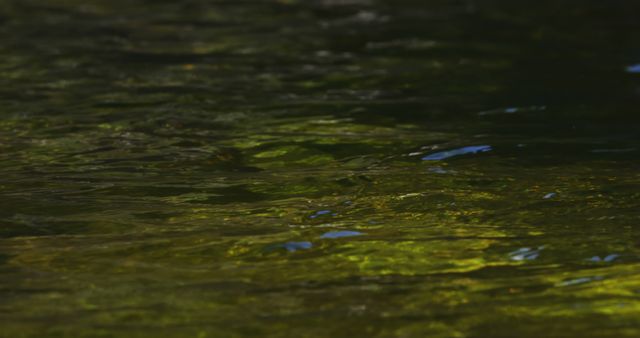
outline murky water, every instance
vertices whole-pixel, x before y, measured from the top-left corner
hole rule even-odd
[[[640,133],[640,41],[639,3],[628,1],[450,1],[366,0],[282,1],[7,0],[0,3],[0,295],[0,335],[8,337],[634,337],[640,336]]]

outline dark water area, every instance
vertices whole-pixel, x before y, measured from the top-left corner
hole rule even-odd
[[[640,1],[373,0],[185,1],[135,0],[4,0],[0,8],[0,337],[640,337],[640,113]]]

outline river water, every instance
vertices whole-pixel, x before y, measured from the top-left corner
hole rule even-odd
[[[0,337],[640,337],[640,113],[640,20],[640,3],[630,1],[370,0],[176,1],[144,0],[3,0],[0,7]]]

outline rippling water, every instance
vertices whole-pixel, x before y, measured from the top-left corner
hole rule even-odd
[[[639,4],[630,1],[366,0],[281,1],[7,0],[0,3],[0,307],[0,335],[10,337],[576,337],[640,337],[640,211],[640,114],[640,42]]]

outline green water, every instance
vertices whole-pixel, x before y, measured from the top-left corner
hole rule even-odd
[[[0,9],[0,337],[640,337],[640,113],[640,70],[632,68],[640,62],[640,3],[630,1],[358,0],[205,1],[113,0],[3,0]]]

